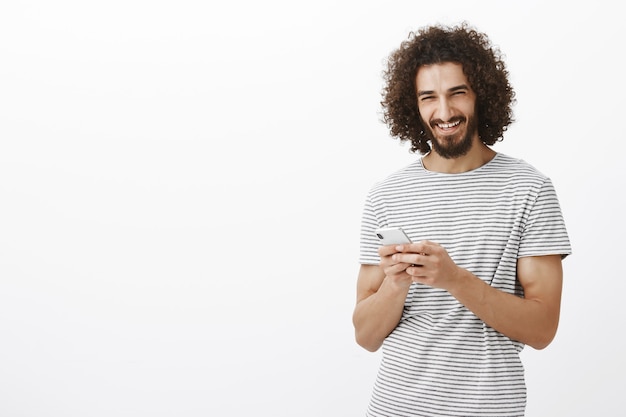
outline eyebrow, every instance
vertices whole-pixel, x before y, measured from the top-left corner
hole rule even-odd
[[[457,86],[451,87],[450,89],[446,90],[451,93],[458,91],[467,90],[469,90],[469,86],[466,85],[466,84],[462,84]],[[435,93],[434,90],[423,90],[417,92],[417,97],[420,97],[426,95],[431,95]]]

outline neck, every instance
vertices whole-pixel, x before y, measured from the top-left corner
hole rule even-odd
[[[477,169],[492,160],[497,153],[480,141],[475,141],[468,153],[462,156],[455,158],[443,158],[433,150],[422,158],[423,165],[427,170],[435,172],[452,174],[466,172]]]

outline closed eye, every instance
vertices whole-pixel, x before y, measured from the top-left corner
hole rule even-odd
[[[469,92],[469,87],[465,85],[460,85],[455,87],[454,87],[449,90],[447,91],[449,91],[451,95],[463,95]]]

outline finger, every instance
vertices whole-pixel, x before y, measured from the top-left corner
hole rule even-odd
[[[393,266],[394,272],[399,274],[400,273],[406,272],[407,268],[408,268],[412,265],[405,263],[398,263],[394,265]]]
[[[409,264],[407,268],[407,273],[411,274],[412,275],[417,275],[423,273],[425,268],[424,269],[424,265],[418,264]]]
[[[442,246],[435,242],[427,240],[425,240],[418,243],[419,247],[416,248],[416,251],[422,253],[426,255],[428,255],[436,253],[443,248]]]
[[[410,266],[406,264],[397,264],[392,271],[387,271],[386,275],[389,277],[401,278],[402,279],[411,278],[411,274],[408,274],[407,269]]]
[[[412,244],[394,245],[395,252],[404,253],[426,253],[431,248],[434,243],[429,241],[419,241],[421,242],[410,243]]]
[[[394,245],[387,245],[383,246],[380,246],[378,250],[379,256],[384,257],[389,256],[397,252],[396,247],[398,246]]]
[[[392,255],[392,260],[395,262],[399,262],[406,263],[412,265],[423,265],[425,261],[425,255],[418,253],[397,253]]]

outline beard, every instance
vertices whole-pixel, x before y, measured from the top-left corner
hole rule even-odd
[[[428,124],[425,132],[428,139],[431,142],[433,150],[442,157],[448,159],[458,158],[467,154],[473,145],[473,137],[477,130],[477,123],[475,118],[471,116],[467,118],[460,116],[448,121],[451,122],[459,121],[462,123],[466,122],[465,130],[452,135],[436,135],[434,132],[435,125],[443,122],[440,120],[435,120]]]

